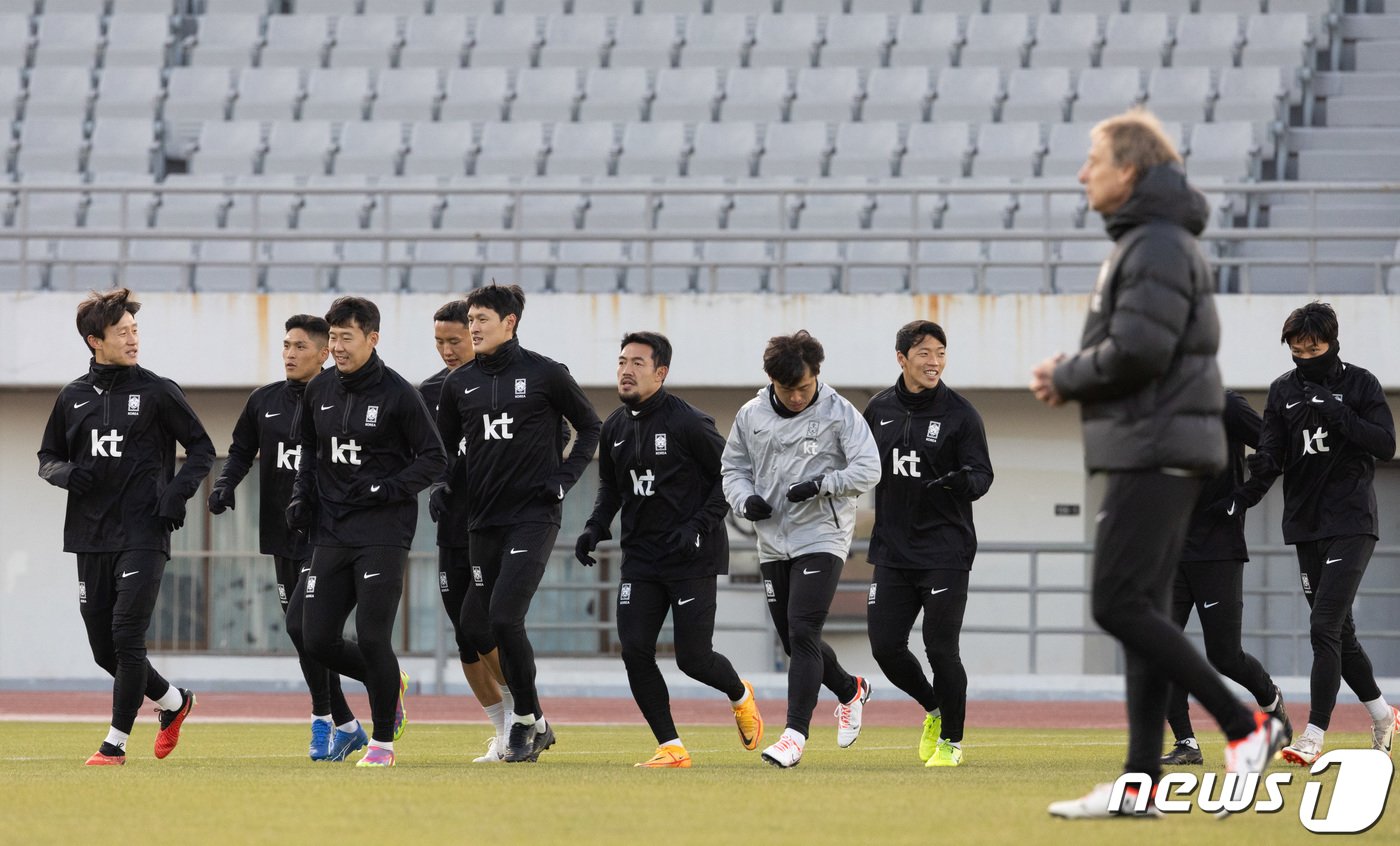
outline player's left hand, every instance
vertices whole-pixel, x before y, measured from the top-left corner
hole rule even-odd
[[[536,489],[535,498],[539,503],[547,505],[557,505],[563,500],[565,493],[561,483],[551,480],[543,483]]]
[[[684,557],[692,555],[698,550],[703,542],[703,533],[696,529],[688,526],[684,526],[668,533],[664,541],[668,557]]]
[[[375,505],[384,503],[389,501],[391,497],[390,485],[382,480],[359,479],[352,484],[347,494],[352,502],[368,505]]]
[[[207,504],[209,512],[214,515],[222,514],[227,510],[235,508],[235,497],[233,489],[225,485],[216,484],[211,491]]]
[[[1323,386],[1312,382],[1304,382],[1305,396],[1310,407],[1316,409],[1326,419],[1330,422],[1335,422],[1344,413],[1346,408],[1344,404],[1334,396],[1332,392]]]
[[[785,496],[791,503],[803,502],[814,497],[820,492],[823,476],[818,477],[790,485]]]
[[[955,495],[965,496],[971,491],[971,483],[969,475],[970,467],[965,466],[948,472],[935,479],[925,483],[925,488],[940,488],[946,490]]]
[[[186,502],[171,488],[167,487],[161,496],[153,513],[162,529],[168,532],[174,532],[183,526],[186,514]]]

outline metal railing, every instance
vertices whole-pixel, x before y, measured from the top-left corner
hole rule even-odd
[[[0,232],[0,266],[18,267],[21,286],[37,273],[37,288],[52,288],[65,274],[72,285],[80,268],[102,268],[113,283],[142,285],[129,268],[180,267],[187,281],[176,290],[201,291],[196,267],[248,269],[248,292],[267,291],[267,268],[306,268],[317,290],[337,291],[339,270],[377,269],[381,291],[413,291],[412,268],[445,268],[453,291],[477,283],[486,264],[506,266],[517,279],[526,267],[545,270],[544,290],[582,290],[584,269],[605,268],[617,270],[616,292],[652,293],[656,270],[680,268],[692,273],[688,291],[712,291],[720,267],[757,268],[766,272],[757,290],[786,293],[789,268],[820,267],[832,270],[831,293],[848,292],[851,269],[889,270],[895,281],[887,290],[921,292],[917,277],[921,269],[967,269],[973,274],[969,292],[990,294],[985,275],[989,268],[1039,269],[1041,294],[1061,291],[1056,275],[1061,268],[1095,268],[1100,261],[1060,256],[1061,242],[1107,243],[1099,227],[1086,224],[1082,204],[1072,215],[1051,207],[1052,196],[1082,196],[1082,188],[1069,181],[947,183],[913,180],[855,185],[817,182],[668,183],[550,181],[508,182],[483,179],[470,185],[366,185],[16,184],[8,188],[14,203]],[[1378,256],[1331,255],[1318,248],[1366,242],[1399,242],[1395,227],[1319,228],[1234,228],[1235,221],[1256,220],[1278,195],[1307,195],[1312,220],[1326,219],[1318,197],[1343,194],[1382,198],[1400,206],[1400,183],[1202,183],[1228,225],[1210,228],[1204,239],[1220,272],[1220,291],[1252,292],[1258,275],[1272,268],[1306,269],[1308,295],[1328,291],[1318,280],[1343,268],[1369,277],[1369,293],[1391,293],[1400,253]],[[775,213],[772,228],[650,229],[667,196],[715,195],[717,221],[739,196],[772,197]],[[810,196],[861,196],[872,210],[882,202],[908,203],[907,228],[794,229],[795,205]],[[429,227],[398,227],[394,211],[395,199],[431,196],[439,201],[432,220],[437,226],[446,203],[480,194],[507,196],[500,228],[463,231]],[[71,193],[75,206],[98,195],[118,195],[118,225],[111,227],[48,227],[29,224],[33,196]],[[163,197],[177,195],[219,196],[222,213],[244,201],[251,206],[251,225],[245,227],[149,226]],[[954,229],[933,226],[964,195],[1005,196],[1004,226],[1029,210],[1036,209],[1041,224],[1033,227]],[[333,195],[362,197],[369,228],[301,229],[290,225],[307,198]],[[619,194],[645,197],[646,216],[635,229],[580,228],[588,197]],[[760,242],[766,245],[763,259],[657,259],[656,243]],[[535,228],[523,212],[525,197],[556,196],[575,203],[575,229]],[[511,258],[419,259],[418,246],[435,242],[510,243]],[[557,245],[567,242],[610,242],[620,246],[616,260],[570,260],[558,257]],[[845,247],[862,241],[905,244],[906,255],[899,259],[851,259]],[[333,256],[314,260],[277,257],[271,245],[289,242],[322,242],[332,245]],[[972,241],[983,245],[977,259],[921,256],[920,245]],[[1237,254],[1242,243],[1306,244],[1306,256],[1254,257]],[[791,244],[831,242],[839,244],[839,257],[810,261],[789,260]],[[130,256],[135,242],[188,242],[189,256]],[[207,261],[198,255],[199,245],[210,242],[246,242],[248,256]],[[1042,245],[1038,258],[992,259],[988,244],[1030,242]],[[110,253],[66,255],[65,245],[111,242]],[[371,257],[346,253],[348,244],[376,244],[379,253]],[[525,244],[548,244],[548,256],[526,256]],[[272,197],[287,197],[287,205],[275,213],[268,209]],[[575,272],[575,286],[562,284],[563,270]],[[35,245],[48,252],[34,256]]]

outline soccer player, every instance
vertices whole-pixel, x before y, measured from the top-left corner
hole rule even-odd
[[[1187,183],[1179,154],[1155,117],[1135,109],[1094,126],[1086,162],[1078,174],[1090,206],[1101,214],[1115,245],[1092,294],[1079,352],[1049,358],[1032,369],[1033,396],[1053,407],[1075,399],[1081,403],[1086,469],[1106,475],[1106,494],[1096,521],[1091,597],[1094,620],[1124,646],[1130,747],[1123,771],[1145,775],[1155,788],[1158,779],[1168,682],[1179,684],[1216,718],[1229,740],[1225,755],[1227,771],[1238,774],[1234,796],[1242,796],[1248,773],[1261,773],[1283,743],[1282,724],[1264,713],[1247,711],[1169,617],[1170,586],[1192,512],[1205,480],[1225,467],[1225,441],[1221,417],[1224,394],[1215,358],[1220,336],[1210,268],[1195,239],[1207,223],[1209,203]],[[1120,807],[1110,807],[1111,785],[1102,783],[1081,798],[1050,804],[1050,814],[1075,820],[1133,814],[1139,792],[1127,789]],[[1148,802],[1143,814],[1160,813]]]
[[[854,406],[818,379],[825,352],[818,340],[805,330],[769,339],[762,364],[771,383],[739,409],[721,458],[724,495],[736,513],[755,522],[760,565],[769,611],[789,660],[787,724],[779,740],[761,753],[764,760],[782,769],[798,766],[810,731],[810,719],[822,684],[837,695],[838,746],[849,747],[860,735],[863,706],[872,691],[866,679],[849,674],[820,635],[854,534],[856,498],[873,488],[880,479],[879,455],[869,429]]]
[[[1252,507],[1261,499],[1278,476],[1283,475],[1284,509],[1282,523],[1284,542],[1295,546],[1304,596],[1310,608],[1310,636],[1313,652],[1309,722],[1301,735],[1281,752],[1284,761],[1309,766],[1320,756],[1341,680],[1345,680],[1366,708],[1373,721],[1373,748],[1389,753],[1400,722],[1400,711],[1387,703],[1376,682],[1370,659],[1356,637],[1352,605],[1378,537],[1378,519],[1374,485],[1375,462],[1394,458],[1396,447],[1395,425],[1382,388],[1373,373],[1339,358],[1339,323],[1330,305],[1314,302],[1294,310],[1282,325],[1281,342],[1289,346],[1295,367],[1274,380],[1269,389],[1258,450],[1250,459],[1252,477],[1238,493],[1241,507]]]
[[[92,293],[78,305],[75,325],[91,358],[88,373],[64,386],[55,402],[38,451],[40,478],[68,491],[63,550],[76,554],[80,610],[95,662],[114,677],[112,719],[107,736],[87,765],[124,765],[127,744],[143,695],[156,703],[160,726],[155,742],[155,757],[166,758],[176,746],[182,724],[197,701],[191,691],[172,686],[147,660],[146,634],[170,553],[170,534],[184,524],[187,500],[194,495],[211,468],[216,453],[211,441],[178,385],[139,366],[138,304],[127,287]],[[185,465],[175,474],[177,441],[186,451]]]
[[[305,649],[331,671],[362,681],[369,696],[373,726],[369,747],[357,767],[387,767],[395,764],[394,745],[406,723],[403,700],[409,677],[400,671],[391,639],[418,514],[417,495],[440,475],[447,463],[441,441],[418,391],[378,356],[380,313],[374,302],[347,295],[334,301],[324,318],[330,327],[330,352],[336,366],[313,378],[304,392],[300,414],[301,459],[286,516],[289,528],[310,530],[314,548],[306,584],[303,627]],[[345,641],[342,630],[353,609],[358,642]]]
[[[888,679],[920,704],[927,711],[918,748],[919,757],[929,768],[960,765],[968,679],[960,658],[959,641],[967,600],[970,572],[977,546],[971,503],[986,494],[993,479],[984,426],[976,408],[941,379],[946,365],[946,334],[937,323],[918,319],[903,326],[895,336],[896,358],[902,372],[893,386],[872,397],[863,414],[876,440],[883,478],[876,488],[876,516],[868,556],[875,570],[867,601],[868,631],[873,655]],[[909,633],[921,609],[924,615],[923,642],[933,674],[932,684],[908,647]]]
[[[444,441],[459,444],[459,452],[442,481],[465,478],[472,584],[462,616],[478,652],[487,652],[499,645],[501,666],[514,701],[504,760],[511,763],[533,761],[554,742],[555,734],[543,715],[536,690],[534,653],[525,628],[525,618],[559,532],[562,499],[584,471],[597,445],[601,424],[580,387],[563,365],[521,346],[516,335],[526,299],[519,285],[499,286],[494,283],[473,291],[466,297],[474,360],[455,369],[444,382],[437,422]],[[567,460],[561,460],[565,442],[561,421],[566,419],[576,432]],[[469,471],[460,477],[459,464]]]
[[[728,541],[723,519],[728,511],[719,472],[724,441],[711,418],[664,388],[673,350],[666,336],[653,332],[632,332],[622,339],[617,371],[619,399],[624,403],[603,423],[599,486],[594,509],[575,545],[575,557],[586,567],[597,563],[590,554],[609,534],[613,516],[621,509],[622,582],[618,593],[617,628],[632,693],[658,743],[656,753],[638,768],[687,768],[693,763],[672,719],[667,687],[655,660],[657,638],[668,611],[673,615],[676,664],[683,673],[724,693],[730,699],[743,748],[755,750],[762,737],[763,725],[751,684],[740,678],[727,658],[712,649],[718,576],[728,571]]]
[[[284,614],[286,630],[295,647],[312,701],[310,759],[340,761],[369,742],[341,691],[339,677],[306,653],[303,634],[303,600],[306,574],[310,571],[311,546],[305,532],[288,529],[285,517],[301,452],[299,437],[302,399],[307,383],[321,371],[329,354],[329,327],[323,318],[299,313],[286,320],[282,351],[286,379],[263,386],[251,394],[235,426],[227,460],[207,502],[210,514],[218,515],[235,507],[235,489],[248,473],[255,458],[260,458],[259,538],[261,554],[273,556],[279,600]]]
[[[1206,484],[1191,517],[1173,588],[1171,612],[1174,622],[1184,629],[1194,605],[1199,617],[1209,662],[1222,674],[1249,690],[1264,711],[1283,723],[1285,742],[1292,741],[1292,730],[1281,693],[1259,661],[1241,648],[1243,572],[1248,556],[1244,535],[1245,507],[1234,498],[1234,488],[1244,481],[1244,446],[1258,447],[1261,419],[1241,394],[1226,390],[1223,420],[1227,438],[1227,466]],[[1175,736],[1175,745],[1162,759],[1162,765],[1202,765],[1203,757],[1190,720],[1186,693],[1172,684],[1168,698],[1167,720]]]
[[[467,628],[462,621],[465,597],[472,584],[466,502],[465,465],[458,463],[451,483],[434,485],[429,505],[430,515],[437,526],[437,542],[439,549],[439,589],[444,608],[453,628],[464,678],[495,729],[485,753],[472,760],[477,763],[500,762],[504,753],[513,701],[504,681],[496,648],[480,655],[467,635]],[[458,299],[444,304],[434,315],[434,340],[445,367],[421,383],[419,389],[436,424],[442,386],[448,374],[472,358],[466,300]],[[456,445],[456,455],[463,455],[463,445]],[[445,444],[447,450],[455,445]]]

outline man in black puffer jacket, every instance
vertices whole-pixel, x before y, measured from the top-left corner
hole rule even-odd
[[[1122,814],[1157,814],[1149,798],[1156,788],[1168,682],[1177,683],[1210,711],[1227,735],[1226,770],[1240,775],[1233,793],[1244,794],[1245,774],[1261,772],[1283,743],[1282,724],[1263,713],[1246,711],[1168,615],[1172,579],[1195,503],[1206,478],[1225,468],[1226,450],[1221,414],[1224,394],[1215,359],[1220,330],[1213,301],[1211,271],[1195,240],[1207,222],[1208,206],[1203,196],[1188,185],[1176,150],[1155,118],[1143,111],[1132,111],[1096,125],[1087,159],[1078,176],[1091,206],[1102,215],[1115,248],[1098,277],[1078,354],[1050,358],[1035,367],[1030,387],[1037,398],[1054,407],[1072,399],[1081,403],[1087,470],[1107,475],[1107,492],[1097,522],[1092,582],[1094,620],[1121,643],[1125,653],[1129,741],[1125,772],[1137,774],[1139,789],[1127,788],[1114,803],[1111,786],[1101,785],[1082,798],[1051,804],[1051,814],[1069,818],[1099,818]]]

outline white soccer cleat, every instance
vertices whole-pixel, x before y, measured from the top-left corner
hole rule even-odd
[[[1284,744],[1283,723],[1261,711],[1256,711],[1254,715],[1255,729],[1244,737],[1228,743],[1224,755],[1226,772],[1237,774],[1231,799],[1243,798],[1248,782],[1248,774],[1262,774]]]
[[[1281,750],[1280,756],[1285,762],[1299,766],[1311,766],[1322,753],[1322,741],[1304,732],[1296,738],[1294,742]]]
[[[1053,816],[1065,819],[1106,819],[1120,816],[1141,819],[1154,819],[1163,817],[1161,813],[1149,799],[1143,811],[1134,810],[1139,796],[1136,787],[1127,787],[1124,791],[1120,806],[1110,807],[1113,784],[1103,783],[1097,785],[1087,794],[1079,798],[1051,803],[1048,807],[1048,812]]]
[[[1396,733],[1400,731],[1400,709],[1392,706],[1390,710],[1391,712],[1385,719],[1373,723],[1373,748],[1390,756],[1392,752],[1393,742]]]
[[[765,749],[761,754],[762,759],[771,765],[781,768],[792,768],[799,765],[805,746],[785,731],[776,743]]]
[[[850,747],[858,738],[861,730],[863,710],[863,706],[871,695],[871,688],[868,682],[862,677],[856,677],[858,687],[857,694],[850,702],[838,704],[834,714],[838,719],[838,746],[842,748]]]
[[[481,756],[473,759],[473,763],[498,763],[502,762],[502,756],[497,752],[498,746],[497,739],[494,735],[488,740],[486,752]]]

